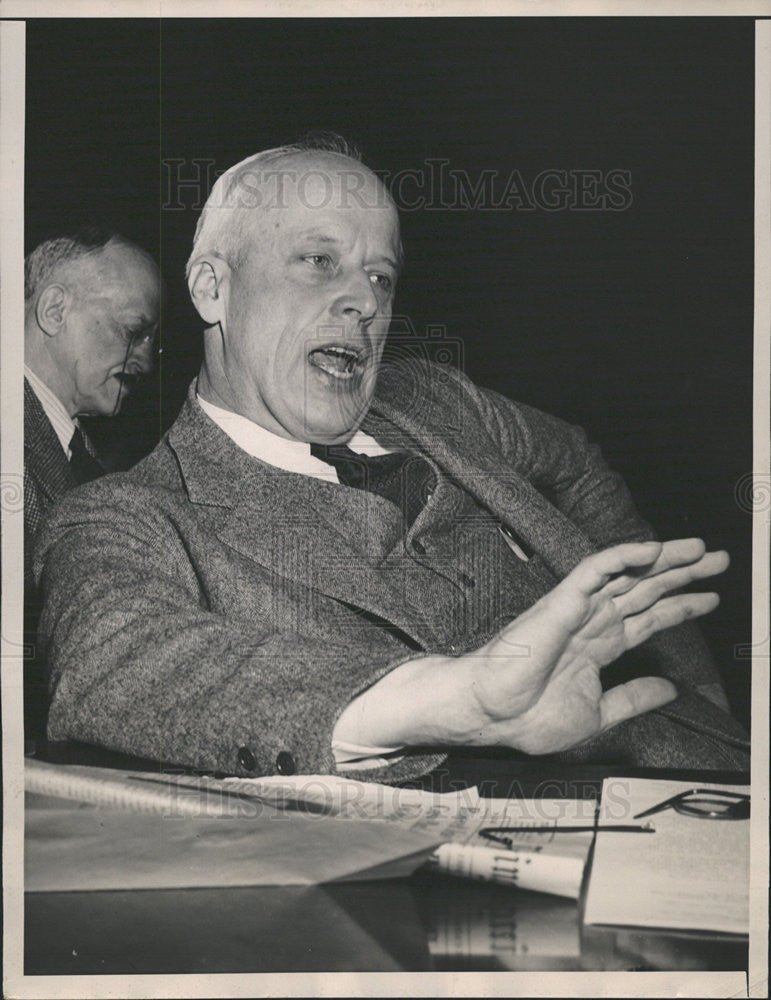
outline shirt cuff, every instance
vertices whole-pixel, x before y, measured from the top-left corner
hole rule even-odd
[[[367,770],[389,766],[404,758],[404,748],[389,748],[362,746],[338,740],[333,740],[331,745],[338,772],[343,772],[347,770]]]

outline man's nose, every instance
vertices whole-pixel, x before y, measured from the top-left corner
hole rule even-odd
[[[347,318],[357,313],[356,320],[369,320],[376,314],[378,307],[378,300],[370,276],[365,272],[357,269],[349,272],[344,276],[335,305],[335,312]]]

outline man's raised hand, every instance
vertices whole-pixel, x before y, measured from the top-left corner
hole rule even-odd
[[[347,706],[336,723],[335,739],[358,746],[389,747],[443,745],[507,746],[531,754],[547,754],[574,746],[627,719],[659,707],[677,697],[672,682],[658,677],[640,677],[603,692],[599,671],[656,632],[711,611],[719,603],[716,593],[671,594],[675,590],[723,571],[729,563],[725,552],[707,553],[700,539],[622,544],[585,558],[560,584],[478,650],[455,657],[436,654],[410,659],[386,674]]]
[[[677,697],[672,682],[658,677],[637,678],[602,693],[600,670],[656,632],[713,610],[720,601],[715,593],[670,594],[674,590],[724,571],[729,562],[726,552],[707,553],[700,539],[665,542],[626,543],[600,552],[585,559],[555,588],[477,652],[467,655],[473,658],[471,692],[480,713],[479,733],[474,735],[473,743],[507,745],[531,754],[542,754],[570,748],[625,720],[663,705]]]

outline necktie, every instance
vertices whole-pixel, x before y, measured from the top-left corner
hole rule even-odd
[[[90,454],[85,445],[84,437],[80,429],[76,427],[69,445],[71,456],[69,461],[73,475],[78,485],[88,482],[103,475],[105,471],[97,460]]]
[[[343,485],[375,493],[395,504],[401,510],[407,528],[411,525],[421,511],[434,484],[433,472],[425,460],[405,452],[398,452],[375,456],[368,456],[355,453],[345,445],[324,445],[312,444],[310,449],[313,456],[333,466],[336,470],[340,481]]]

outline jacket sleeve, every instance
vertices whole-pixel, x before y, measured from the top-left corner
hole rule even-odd
[[[375,635],[355,643],[313,640],[296,634],[281,634],[268,615],[250,620],[208,610],[209,603],[185,547],[185,532],[158,506],[153,492],[133,484],[115,488],[110,477],[71,494],[55,511],[36,545],[36,569],[46,597],[40,632],[47,650],[52,698],[48,727],[49,738],[75,740],[186,767],[243,775],[276,773],[279,754],[290,754],[297,773],[327,773],[335,770],[330,738],[339,714],[357,694],[414,654]],[[441,757],[415,754],[385,773],[391,781],[428,771]]]
[[[589,442],[583,429],[522,403],[515,403],[489,390],[476,390],[480,416],[486,423],[506,459],[583,532],[598,549],[623,542],[648,540],[655,537],[652,528],[638,513],[623,478],[607,465],[598,446]]]

